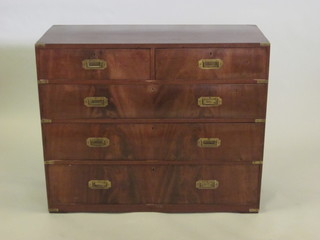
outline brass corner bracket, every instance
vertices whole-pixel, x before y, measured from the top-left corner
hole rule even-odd
[[[251,213],[258,213],[259,211],[259,209],[254,208],[250,208],[249,211]]]
[[[265,123],[265,119],[255,119],[255,123]]]
[[[41,123],[52,123],[52,120],[50,119],[41,119]]]
[[[257,83],[258,84],[267,84],[268,82],[268,80],[266,79],[254,79]]]
[[[38,79],[38,84],[48,84],[49,82],[49,80],[44,79],[40,79],[39,81]]]
[[[260,46],[265,47],[271,46],[270,45],[270,43],[268,42],[262,42],[261,41]]]
[[[57,208],[50,208],[47,210],[51,213],[55,213],[59,212],[59,209]]]
[[[35,44],[35,47],[44,47],[47,45],[45,43],[39,42]]]
[[[252,164],[257,165],[262,165],[263,163],[263,161],[252,161]]]

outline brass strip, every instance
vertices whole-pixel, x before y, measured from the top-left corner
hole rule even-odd
[[[265,47],[270,46],[270,43],[268,42],[263,42],[259,44],[261,45],[259,46]]]
[[[41,123],[52,123],[52,120],[50,119],[41,119]]]
[[[50,213],[59,212],[59,209],[57,208],[49,208],[48,210]]]
[[[199,180],[197,181],[196,182],[196,188],[199,189],[214,189],[218,188],[219,184],[219,181],[215,180]]]
[[[265,119],[255,119],[255,123],[265,123]]]
[[[50,165],[55,164],[56,161],[54,160],[46,160],[48,161],[44,161],[45,166],[46,165]]]
[[[258,213],[259,211],[259,209],[251,208],[249,210],[250,213]]]
[[[198,98],[198,105],[201,107],[216,107],[222,105],[222,99],[219,97],[213,96],[209,97],[211,96],[203,97],[203,96]]]
[[[219,69],[221,68],[223,64],[223,60],[219,59],[200,59],[198,62],[198,64],[199,68],[204,69]]]
[[[201,148],[216,148],[220,146],[221,144],[221,140],[218,138],[199,138],[197,142],[197,146]]]
[[[111,181],[107,180],[90,180],[88,183],[88,187],[91,189],[110,189],[112,186]]]
[[[256,165],[260,165],[263,164],[263,161],[252,161],[252,164]]]
[[[40,79],[39,81],[38,79],[38,84],[48,84],[49,82],[49,80],[44,79]]]
[[[259,84],[267,84],[268,82],[268,80],[266,79],[253,79]]]

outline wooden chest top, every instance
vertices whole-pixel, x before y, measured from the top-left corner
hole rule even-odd
[[[268,44],[269,42],[256,25],[55,25],[50,28],[36,44],[54,45],[58,45],[62,46],[67,44],[69,48],[77,45],[104,44],[109,44],[120,47],[124,45],[134,46],[149,45],[147,46],[160,44],[163,48],[166,44],[175,45],[182,44],[186,46],[192,45],[193,46],[201,45],[202,47],[207,45],[232,46],[236,47],[247,46],[258,46],[262,44]]]

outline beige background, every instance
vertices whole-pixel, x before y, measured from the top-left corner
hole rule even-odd
[[[170,0],[154,1],[150,0],[136,1],[123,0],[119,1],[41,0],[20,1],[14,0],[0,0],[0,119],[0,239],[79,239],[172,239],[176,240],[205,239],[265,239],[299,239],[310,240],[319,239],[320,195],[319,181],[320,167],[319,147],[320,129],[320,79],[319,75],[320,35],[320,5],[318,0],[292,1],[272,0],[268,1],[230,0],[222,1],[208,0],[194,1]],[[269,92],[262,192],[261,210],[260,214],[238,214],[222,213],[188,214],[137,213],[121,214],[48,214],[46,201],[36,78],[33,43],[53,24],[257,24],[272,43]]]

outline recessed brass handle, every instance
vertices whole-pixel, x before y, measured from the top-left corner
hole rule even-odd
[[[215,97],[217,96],[213,97],[208,96],[206,97],[199,97],[198,100],[198,105],[201,107],[216,107],[222,105],[222,99],[219,97]]]
[[[215,180],[200,180],[196,181],[196,188],[199,189],[217,189],[219,185],[219,181]]]
[[[86,143],[88,147],[108,147],[110,143],[110,140],[108,138],[102,137],[89,137],[91,138],[87,138]]]
[[[108,98],[104,97],[88,97],[84,98],[84,105],[88,107],[106,107],[108,104]]]
[[[220,147],[221,143],[221,140],[218,138],[199,138],[197,142],[197,146],[201,148],[215,148]]]
[[[223,64],[223,60],[219,59],[200,59],[198,62],[198,64],[199,68],[204,69],[219,69],[221,68]]]
[[[107,180],[90,180],[88,183],[88,187],[91,189],[108,189],[112,187],[111,181]]]
[[[83,101],[84,105],[88,107],[104,107],[108,106],[108,98],[104,97],[86,97]]]
[[[86,59],[82,61],[82,67],[87,70],[101,70],[106,68],[107,66],[107,62],[105,60],[99,59]]]

